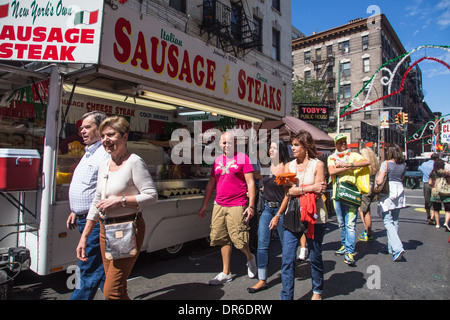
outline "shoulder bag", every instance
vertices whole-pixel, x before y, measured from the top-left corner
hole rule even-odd
[[[300,205],[299,200],[299,196],[295,197],[291,197],[286,210],[283,224],[284,228],[294,233],[306,233],[308,224],[306,221],[301,221]]]
[[[362,202],[362,195],[361,193],[356,186],[346,182],[340,182],[338,177],[337,176],[336,198],[338,201],[346,204],[350,206],[357,207],[361,206]]]
[[[102,218],[104,222],[103,224],[105,233],[105,255],[106,259],[111,260],[132,257],[138,254],[136,238],[137,231],[136,224],[137,216],[138,218],[139,207],[134,208],[129,208],[133,210],[129,215],[135,214],[135,218],[133,220],[129,221],[113,223],[107,223],[107,214],[105,211]],[[102,199],[106,199],[106,189],[109,172],[109,160],[108,162],[107,171],[104,177],[104,184],[102,192]]]
[[[293,233],[306,233],[308,225],[307,221],[301,221],[301,217],[299,196],[291,197],[285,212],[285,215],[283,224],[284,228],[288,230]],[[299,185],[303,185],[304,175],[302,181],[303,182]],[[307,168],[306,166],[305,172]]]
[[[445,176],[437,179],[436,186],[440,196],[445,197],[449,197],[450,195],[450,185],[447,181],[447,179]]]
[[[375,179],[375,181],[373,185],[372,193],[380,195],[385,195],[389,194],[389,182],[388,161],[386,161],[386,173],[383,182],[379,185],[378,186]]]

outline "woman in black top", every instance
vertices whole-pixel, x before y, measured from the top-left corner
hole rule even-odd
[[[262,195],[264,199],[264,210],[259,218],[258,235],[257,261],[258,271],[258,276],[259,280],[257,284],[252,287],[247,289],[249,293],[255,293],[267,289],[267,285],[266,281],[267,277],[268,253],[272,229],[277,228],[282,244],[283,230],[283,221],[284,215],[281,214],[286,210],[287,202],[287,197],[285,202],[284,185],[277,185],[275,179],[277,175],[284,173],[284,165],[290,160],[289,156],[288,145],[283,141],[271,142],[269,152],[269,156],[271,160],[270,172],[263,174],[261,186],[263,191]]]

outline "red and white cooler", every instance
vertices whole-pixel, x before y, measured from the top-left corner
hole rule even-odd
[[[38,189],[39,181],[40,154],[37,150],[29,149],[12,149],[0,148],[0,191],[10,191],[33,190]]]

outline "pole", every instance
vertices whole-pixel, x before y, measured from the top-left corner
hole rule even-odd
[[[406,142],[408,133],[407,132],[407,123],[405,123],[404,126],[404,138],[405,154],[405,159],[408,159],[407,147],[407,143]]]
[[[46,123],[46,136],[44,141],[43,164],[43,173],[44,187],[42,191],[41,211],[39,229],[39,234],[37,270],[37,274],[45,274],[50,270],[47,270],[49,261],[50,245],[50,233],[51,231],[50,224],[52,220],[53,209],[51,205],[54,200],[55,162],[58,131],[58,114],[61,98],[61,78],[57,66],[53,66],[50,77],[49,92],[49,96],[47,108]]]
[[[341,66],[341,62],[339,59],[338,68],[338,104],[337,121],[337,134],[341,133],[340,132],[340,86],[340,74]]]

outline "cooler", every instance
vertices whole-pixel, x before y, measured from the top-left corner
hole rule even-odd
[[[27,190],[33,190],[38,189],[39,179],[40,156],[38,150],[26,149],[10,149],[0,148],[0,191]]]

